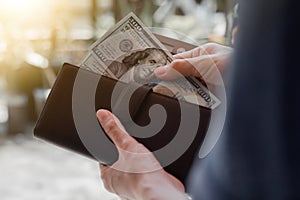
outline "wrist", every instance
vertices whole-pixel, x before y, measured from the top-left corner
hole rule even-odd
[[[148,176],[146,175],[142,177],[141,181],[139,181],[138,185],[139,189],[135,191],[139,191],[139,194],[137,195],[137,199],[150,200],[167,200],[171,199],[176,200],[189,200],[184,192],[184,188],[179,187],[173,182],[169,180],[169,177],[161,176],[161,174],[157,176],[152,176],[154,175]]]

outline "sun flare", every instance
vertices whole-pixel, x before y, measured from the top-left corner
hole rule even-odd
[[[5,23],[6,22],[21,22],[38,20],[41,16],[43,18],[47,13],[47,11],[52,7],[48,7],[51,2],[50,0],[0,0],[0,11],[1,21]]]

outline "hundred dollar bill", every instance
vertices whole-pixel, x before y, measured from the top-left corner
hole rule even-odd
[[[120,21],[91,46],[88,54],[79,67],[128,83],[133,81],[153,87],[154,91],[196,104],[213,109],[217,107],[220,103],[219,99],[206,89],[204,85],[200,83],[197,79],[190,77],[180,78],[173,81],[164,81],[158,80],[154,74],[154,71],[157,67],[165,65],[173,61],[173,58],[171,54],[142,22],[135,14],[130,13]]]

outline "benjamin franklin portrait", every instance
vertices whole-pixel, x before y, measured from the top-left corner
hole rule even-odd
[[[134,81],[139,83],[146,84],[152,82],[158,82],[154,74],[154,71],[157,67],[162,66],[167,64],[167,56],[163,50],[154,48],[146,48],[146,49],[134,52],[127,56],[122,59],[122,62],[117,61],[113,61],[108,67],[104,75],[110,76],[109,73],[110,72],[118,79],[125,82],[129,82]]]

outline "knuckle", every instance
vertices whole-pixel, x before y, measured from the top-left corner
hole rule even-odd
[[[121,142],[121,148],[124,150],[132,150],[134,146],[133,142],[131,140],[123,138],[123,140]]]
[[[197,47],[197,48],[194,52],[193,50],[193,54],[192,57],[196,57],[200,56],[203,50],[203,46],[201,46]]]
[[[124,137],[122,141],[122,146],[121,144],[122,149],[126,150],[130,152],[136,152],[136,148],[138,145],[139,144],[135,139],[128,135],[129,136]]]
[[[112,120],[110,120],[105,124],[105,128],[106,132],[114,132],[117,127],[118,129],[116,122],[115,121],[111,119]]]
[[[117,146],[123,145],[122,144],[124,140],[124,138],[122,134],[120,134],[120,132],[115,129],[116,130],[114,130],[110,133],[113,135],[113,139]]]
[[[111,128],[110,132],[114,135],[122,135],[120,137],[124,134],[125,134],[123,130],[122,130],[120,126],[119,128],[119,126],[116,122],[112,128]]]

